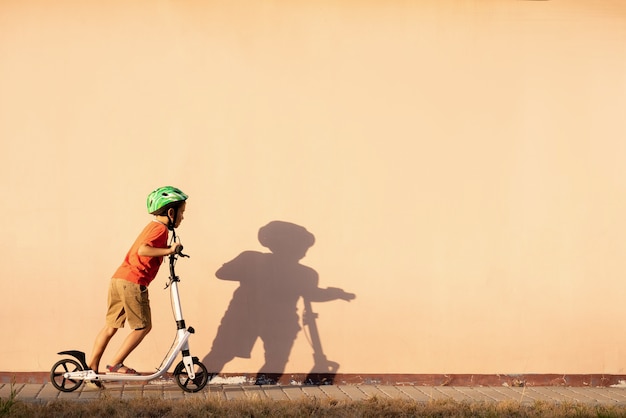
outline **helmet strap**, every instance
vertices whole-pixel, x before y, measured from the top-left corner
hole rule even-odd
[[[174,208],[174,220],[171,219],[168,212],[168,224],[167,226],[168,230],[172,231],[172,238],[171,243],[176,243],[177,242],[177,238],[175,228],[175,223],[177,216],[177,210],[178,209]]]
[[[175,207],[174,210],[174,219],[171,218],[168,211],[167,215],[168,219],[168,224],[167,226],[169,230],[174,231],[175,229],[175,224],[178,214],[178,207]]]

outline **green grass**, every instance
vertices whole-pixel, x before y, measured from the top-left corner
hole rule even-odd
[[[31,404],[10,399],[2,402],[0,417],[177,417],[360,417],[612,417],[626,417],[626,406],[574,404],[559,404],[540,402],[528,405],[511,401],[496,403],[480,403],[458,402],[448,400],[423,403],[405,400],[372,398],[364,401],[346,401],[310,399],[293,401],[251,400],[168,400],[145,398],[130,400],[116,400],[105,398],[87,402],[65,401],[56,401],[45,404]]]
[[[11,410],[16,401],[15,402],[16,393],[14,385],[14,381],[11,384],[11,389],[9,398],[5,400],[5,399],[0,398],[0,417],[9,416],[9,413]]]

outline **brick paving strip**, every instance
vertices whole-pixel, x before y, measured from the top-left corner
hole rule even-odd
[[[266,400],[333,399],[344,401],[363,401],[371,398],[388,399],[401,399],[424,403],[437,400],[452,400],[462,402],[518,402],[524,404],[532,404],[538,401],[553,403],[573,403],[617,405],[626,405],[626,388],[618,387],[577,387],[555,386],[519,387],[497,386],[432,386],[363,384],[359,385],[285,386],[229,385],[209,385],[198,393],[185,393],[174,384],[158,385],[125,384],[121,383],[107,383],[107,389],[103,391],[83,386],[73,392],[66,393],[57,391],[50,383],[0,383],[0,399],[9,399],[13,390],[17,400],[25,402],[42,403],[59,400],[85,402],[102,398],[129,400],[140,398],[160,398],[168,400],[201,399],[246,400]]]

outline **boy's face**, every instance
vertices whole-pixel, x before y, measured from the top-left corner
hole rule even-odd
[[[184,218],[184,214],[186,206],[186,202],[185,200],[178,208],[177,214],[177,218],[174,222],[175,228],[178,228]],[[173,209],[169,209],[172,211],[171,215],[173,218],[175,210]]]

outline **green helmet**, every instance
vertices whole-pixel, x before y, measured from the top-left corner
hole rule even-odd
[[[165,186],[157,189],[150,193],[147,198],[147,209],[150,214],[154,214],[164,207],[172,203],[186,201],[188,196],[179,189],[171,186]]]

